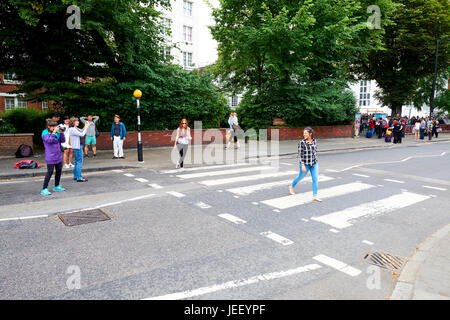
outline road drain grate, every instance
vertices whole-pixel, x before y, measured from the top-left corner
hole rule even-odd
[[[63,214],[59,214],[58,216],[65,225],[70,227],[73,226],[86,224],[110,220],[112,219],[105,213],[99,209],[95,209],[91,210],[80,211]]]
[[[380,252],[368,252],[364,258],[367,262],[380,267],[391,270],[396,271],[402,269],[407,260],[406,258],[400,257],[386,253]]]

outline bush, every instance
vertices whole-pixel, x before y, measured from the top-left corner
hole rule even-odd
[[[0,134],[12,134],[16,133],[15,127],[6,121],[7,120],[0,119]]]
[[[15,132],[13,133],[34,133],[34,137],[33,140],[34,144],[42,146],[43,145],[41,137],[41,132],[45,129],[46,125],[46,119],[51,118],[53,111],[50,110],[46,111],[42,111],[35,109],[14,109],[5,112],[0,116],[6,124],[4,125],[7,127],[13,128]]]

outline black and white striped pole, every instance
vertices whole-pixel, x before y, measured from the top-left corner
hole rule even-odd
[[[133,93],[133,95],[136,99],[137,103],[137,119],[138,143],[137,147],[138,155],[138,162],[143,162],[143,158],[142,145],[140,127],[141,123],[140,118],[140,98],[142,97],[142,93],[140,90],[136,89]]]

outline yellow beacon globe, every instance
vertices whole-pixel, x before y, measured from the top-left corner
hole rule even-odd
[[[142,92],[139,90],[137,89],[133,92],[133,96],[136,98],[141,98],[142,96]]]

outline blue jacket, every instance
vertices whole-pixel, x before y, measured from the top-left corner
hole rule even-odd
[[[121,122],[119,122],[120,130],[120,138],[122,141],[125,136],[126,138],[126,130],[125,125]],[[113,122],[111,129],[111,138],[115,137],[114,136],[114,127],[115,123]]]

